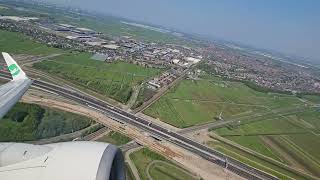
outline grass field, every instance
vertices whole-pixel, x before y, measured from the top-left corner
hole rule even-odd
[[[106,135],[97,140],[97,141],[102,142],[104,142],[112,144],[119,146],[123,145],[131,141],[131,139],[129,137],[125,136],[120,133],[113,131],[110,132]]]
[[[193,180],[194,178],[182,171],[178,168],[165,163],[159,162],[158,162],[150,166],[149,172],[151,176],[154,180],[156,176],[157,177],[161,177],[161,179],[166,180],[173,180],[177,179],[186,180]]]
[[[60,77],[102,94],[110,97],[123,103],[126,103],[129,99],[131,95],[133,86],[139,84],[148,78],[156,75],[162,71],[159,69],[149,68],[145,68],[141,66],[122,62],[118,62],[109,64],[107,63],[90,59],[91,54],[81,53],[70,53],[55,58],[50,60],[40,62],[33,65],[36,68],[49,73],[54,74]]]
[[[309,109],[282,117],[272,116],[261,117],[266,119],[246,124],[243,124],[239,126],[231,126],[213,130],[218,134],[243,146],[290,166],[297,167],[297,163],[309,173],[314,175],[320,177],[320,157],[318,151],[320,147],[320,141],[319,134],[320,130],[319,123],[320,112]],[[273,145],[268,144],[264,139],[268,138],[273,141]],[[281,155],[279,154],[278,150],[282,151]]]
[[[277,152],[272,151],[265,143],[264,144],[262,138],[258,136],[245,136],[247,137],[239,136],[232,136],[234,137],[229,137],[228,139],[250,149],[251,149],[264,155],[272,158],[279,161],[284,161],[275,153]]]
[[[249,165],[262,170],[278,177],[283,180],[292,179],[306,180],[309,178],[289,171],[283,168],[267,162],[249,154],[244,152],[225,144],[219,144],[215,143],[215,145],[212,145],[213,148],[230,156],[236,159]]]
[[[155,180],[178,180],[176,179],[190,180],[195,179],[188,174],[187,174],[175,165],[168,160],[162,156],[154,152],[153,152],[146,148],[144,148],[140,150],[131,154],[130,157],[136,166],[138,170],[140,176],[142,180],[148,180],[148,178],[146,170],[149,164],[156,160],[160,161],[165,163],[156,163],[151,166],[150,165],[149,173],[151,177]]]
[[[32,40],[28,37],[20,33],[12,32],[1,30],[0,31],[0,50],[3,52],[13,53],[20,54],[41,55],[46,55],[61,52],[63,51],[55,48],[47,47],[46,45],[36,42]]]
[[[312,102],[316,104],[320,104],[320,96],[310,95],[304,95],[303,98]]]
[[[176,87],[172,89],[164,96],[150,107],[143,112],[149,115],[158,118],[168,123],[181,128],[214,121],[221,112],[224,118],[231,119],[261,113],[270,112],[270,110],[286,107],[294,107],[303,105],[303,103],[296,97],[289,95],[270,93],[264,93],[253,90],[242,83],[236,82],[222,81],[221,79],[213,77],[208,77],[200,81],[184,80]]]
[[[33,104],[17,103],[7,114],[0,122],[0,141],[23,141],[34,140],[51,137],[73,132],[82,129],[91,125],[92,121],[86,117],[81,116],[67,112],[59,110],[46,108]]]

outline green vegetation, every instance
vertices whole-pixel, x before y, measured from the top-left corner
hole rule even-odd
[[[177,166],[162,156],[154,152],[153,152],[146,148],[144,148],[140,150],[131,154],[130,157],[135,164],[138,170],[140,176],[142,180],[147,180],[148,178],[147,173],[146,171],[149,164],[156,160],[158,160],[154,164],[150,166],[149,173],[151,177],[155,180],[174,180],[179,179],[190,180],[195,179],[183,171]],[[161,161],[160,164],[158,161]]]
[[[110,132],[106,135],[97,140],[97,141],[104,142],[112,144],[119,146],[123,145],[131,141],[131,139],[129,137],[125,136],[120,133],[113,131]]]
[[[155,75],[162,71],[159,69],[149,68],[145,68],[141,66],[123,62],[118,62],[109,64],[107,63],[90,59],[91,54],[81,53],[70,53],[55,58],[51,60],[44,61],[36,63],[33,66],[38,69],[53,74],[97,92],[103,95],[106,95],[110,97],[123,103],[126,103],[129,99],[131,95],[133,86],[139,84],[146,79]]]
[[[224,120],[234,120],[233,122],[219,129],[212,129],[215,133],[236,143],[260,154],[271,158],[278,162],[295,168],[299,168],[303,167],[304,171],[315,176],[319,176],[320,168],[320,157],[317,151],[320,147],[320,141],[319,137],[320,127],[320,113],[319,108],[313,107],[313,103],[317,103],[320,98],[315,95],[305,95],[302,97],[281,93],[258,91],[241,82],[231,81],[226,81],[220,78],[206,74],[203,74],[200,80],[184,80],[179,85],[172,89],[164,96],[150,107],[143,112],[178,127],[186,127],[194,125],[217,121],[218,117],[221,111]],[[251,155],[239,149],[228,147],[220,150],[241,160],[245,161],[262,170],[269,169],[260,165],[263,164],[272,169],[276,165],[272,164],[264,159],[252,158]],[[280,170],[284,174],[288,174],[287,170]],[[276,172],[275,174],[285,178],[285,176]],[[277,143],[280,139],[284,142]],[[237,157],[242,153],[242,157]]]
[[[32,40],[28,37],[20,33],[1,30],[0,31],[0,47],[1,51],[7,52],[10,53],[24,54],[37,55],[46,55],[54,53],[63,52],[60,50],[55,48],[47,47],[47,46]]]
[[[302,98],[312,102],[312,103],[319,104],[320,104],[320,95],[306,95],[302,96]]]
[[[222,79],[215,77],[207,76],[205,79],[197,81],[189,80],[184,80],[176,87],[172,89],[158,101],[149,108],[145,110],[145,113],[151,116],[159,118],[164,121],[177,127],[183,128],[194,125],[215,121],[221,112],[224,118],[229,119],[252,115],[254,114],[270,112],[270,110],[285,107],[293,108],[304,104],[295,96],[282,94],[258,92],[252,89],[240,82],[223,81]]]
[[[262,138],[258,136],[245,136],[247,137],[241,136],[235,136],[227,138],[241,145],[264,155],[272,158],[281,162],[282,161],[283,161],[279,155],[278,155],[264,143]]]
[[[144,84],[140,90],[136,100],[135,103],[132,108],[134,109],[140,106],[145,102],[149,100],[156,92],[155,91],[150,89]]]
[[[273,139],[272,140],[290,156],[295,159],[295,161],[302,165],[305,170],[318,177],[320,177],[320,167],[319,154],[316,149],[312,149],[315,148],[319,148],[320,143],[319,138],[310,134],[304,134],[306,135],[302,135],[296,136],[297,135],[283,136],[279,136],[273,137]]]
[[[303,167],[305,171],[316,176],[320,176],[320,157],[317,150],[320,148],[320,140],[319,135],[320,129],[319,122],[320,112],[319,112],[311,108],[300,112],[296,112],[280,117],[277,115],[271,115],[260,117],[262,120],[254,120],[253,122],[234,126],[230,126],[214,130],[218,134],[243,146],[288,165],[296,168],[299,165]],[[279,150],[282,152],[280,156]],[[265,141],[269,139],[268,143]]]
[[[260,119],[251,119],[251,120],[255,121],[250,123],[239,125],[241,126],[226,127],[215,130],[219,135],[224,136],[248,136],[269,135],[273,135],[290,134],[294,134],[307,133],[308,131],[287,119],[279,117],[270,116],[268,117],[260,117]]]
[[[20,8],[16,8],[14,9],[10,7],[0,5],[0,15],[5,16],[19,16],[32,17],[45,18],[49,18],[48,14],[37,11],[30,10],[28,9]]]
[[[281,167],[268,162],[240,150],[231,146],[222,143],[217,145],[215,142],[215,145],[209,144],[209,145],[213,147],[217,150],[226,154],[242,162],[254,167],[262,170],[278,177],[283,180],[290,179],[301,179],[301,180],[305,179],[305,180],[310,178],[297,174],[287,170]]]
[[[0,141],[28,141],[57,136],[63,134],[70,133],[87,127],[91,124],[91,120],[85,117],[70,113],[54,109],[50,109],[46,108],[36,105],[32,104],[19,103],[14,106],[0,122]]]
[[[125,162],[126,172],[126,179],[129,180],[136,180],[132,171],[130,167],[127,162]]]
[[[150,166],[149,172],[151,177],[153,177],[153,179],[155,179],[154,177],[161,177],[162,180],[173,180],[177,179],[188,180],[193,180],[194,178],[182,171],[178,168],[165,163],[166,162],[157,162]]]
[[[82,133],[81,132],[81,137],[84,137],[97,131],[103,128],[104,127],[106,127],[104,125],[100,124],[98,124],[98,123],[94,125],[89,127],[89,128]]]

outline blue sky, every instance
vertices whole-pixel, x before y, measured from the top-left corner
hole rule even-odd
[[[196,33],[224,39],[239,42],[261,48],[271,49],[287,53],[315,59],[320,63],[320,0],[89,0],[47,0],[53,2],[62,2],[67,4],[131,19],[174,28],[185,32]]]

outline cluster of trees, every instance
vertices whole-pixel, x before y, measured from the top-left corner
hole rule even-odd
[[[0,141],[29,141],[51,137],[57,136],[63,134],[74,132],[89,126],[92,122],[91,120],[85,117],[63,111],[44,108],[40,106],[32,104],[19,103],[11,109],[4,118],[0,120]]]

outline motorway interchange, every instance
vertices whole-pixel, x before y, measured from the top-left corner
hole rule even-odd
[[[38,80],[34,80],[32,86],[37,87],[75,101],[81,104],[89,107],[104,114],[112,119],[121,123],[127,123],[132,125],[147,132],[156,139],[165,140],[175,144],[196,154],[209,161],[225,168],[245,178],[250,179],[278,179],[278,178],[269,174],[259,170],[240,162],[206,146],[192,140],[175,132],[173,132],[142,118],[136,116],[121,109],[111,105],[105,102],[90,96],[86,95],[82,93],[60,87],[53,84]],[[1,73],[0,76],[1,78],[10,79],[10,75],[5,73]]]

